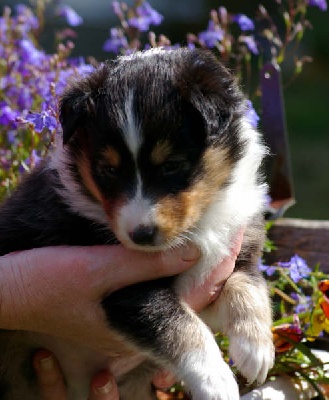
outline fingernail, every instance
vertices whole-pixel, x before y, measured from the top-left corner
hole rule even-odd
[[[193,246],[185,246],[180,249],[180,254],[183,261],[188,261],[186,262],[197,260],[200,256],[200,251],[197,247]]]
[[[161,371],[156,374],[153,381],[157,388],[162,389],[167,389],[174,385],[175,381],[175,379],[172,373],[168,372]]]
[[[50,356],[43,358],[42,357],[39,361],[39,363],[41,370],[46,371],[50,371],[54,369],[55,368],[55,364],[54,357],[55,356],[51,355]]]
[[[95,391],[98,394],[110,394],[112,390],[112,384],[109,380],[105,385],[96,388]]]

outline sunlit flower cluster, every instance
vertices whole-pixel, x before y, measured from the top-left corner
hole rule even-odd
[[[69,41],[67,45],[59,44],[56,54],[48,54],[40,47],[37,40],[42,23],[28,6],[18,4],[13,11],[8,6],[0,20],[0,55],[1,59],[0,72],[0,121],[1,127],[0,144],[1,148],[0,157],[0,199],[15,186],[18,174],[27,170],[37,163],[48,147],[53,135],[59,130],[57,105],[58,97],[70,78],[75,75],[82,75],[90,72],[94,68],[87,64],[83,58],[72,60],[68,58],[73,46]],[[82,22],[71,8],[60,4],[56,12],[74,26]]]

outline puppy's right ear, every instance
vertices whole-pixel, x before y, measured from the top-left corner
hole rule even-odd
[[[78,134],[79,128],[82,128],[87,118],[96,113],[95,106],[94,102],[91,96],[91,91],[84,91],[76,87],[71,87],[65,91],[60,101],[59,110],[59,117],[62,128],[63,136],[63,145],[67,144],[72,137],[76,134]]]

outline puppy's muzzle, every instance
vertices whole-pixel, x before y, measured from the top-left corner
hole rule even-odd
[[[133,231],[129,232],[129,236],[130,238],[135,244],[144,246],[145,245],[154,246],[155,244],[155,240],[158,232],[158,228],[154,225],[147,225],[141,224],[136,227]]]

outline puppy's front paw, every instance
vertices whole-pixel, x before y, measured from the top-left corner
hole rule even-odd
[[[204,329],[205,340],[199,344],[205,345],[202,350],[194,350],[188,352],[181,356],[178,366],[177,374],[185,383],[192,396],[192,400],[238,400],[240,397],[237,383],[234,375],[231,369],[222,357],[221,353],[216,343],[208,329]]]
[[[230,336],[230,341],[229,352],[234,364],[243,376],[246,377],[249,383],[256,381],[259,385],[264,382],[267,376],[269,369],[273,366],[275,353],[274,350],[272,335],[267,326],[266,329],[262,331],[262,335],[258,335],[253,337],[234,336]]]
[[[238,386],[234,376],[229,366],[223,361],[220,370],[210,370],[208,374],[206,370],[201,376],[202,380],[198,382],[191,386],[192,398],[194,400],[236,400],[240,399]]]

